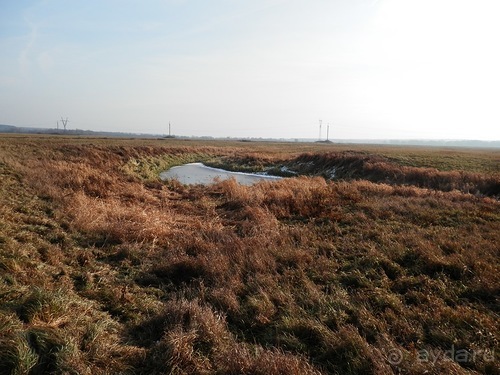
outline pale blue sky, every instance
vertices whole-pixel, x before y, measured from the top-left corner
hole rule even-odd
[[[156,133],[167,133],[170,120],[174,134],[245,137],[318,138],[320,118],[323,122],[323,138],[330,123],[330,139],[356,138],[500,139],[500,2],[496,0],[200,0],[74,0],[0,0],[0,123],[24,126],[54,127],[61,116],[70,118],[69,128]]]

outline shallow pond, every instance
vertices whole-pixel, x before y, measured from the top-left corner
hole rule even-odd
[[[160,177],[162,180],[175,179],[184,184],[209,184],[213,183],[217,180],[224,180],[234,178],[239,183],[243,185],[250,185],[263,180],[268,180],[275,181],[281,179],[281,177],[229,171],[221,169],[209,167],[201,163],[190,163],[184,165],[173,167],[167,171],[160,173]]]

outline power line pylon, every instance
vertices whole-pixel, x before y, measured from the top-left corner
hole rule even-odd
[[[67,116],[66,119],[63,119],[63,117],[61,117],[62,125],[63,123],[64,131],[66,132],[67,123],[69,122]]]

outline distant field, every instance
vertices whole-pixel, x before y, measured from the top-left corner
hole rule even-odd
[[[0,135],[0,373],[145,374],[439,374],[500,373],[498,355],[500,348],[499,308],[500,304],[500,150],[331,144],[85,138],[77,137]],[[186,186],[174,181],[161,182],[158,173],[172,166],[196,161],[227,169],[283,175],[291,178],[244,187],[228,180],[208,186]]]

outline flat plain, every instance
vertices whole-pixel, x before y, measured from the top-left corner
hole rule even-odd
[[[440,374],[500,373],[499,361],[500,229],[500,150],[305,143],[116,139],[51,136],[0,136],[0,373],[25,374],[67,373],[74,374]],[[172,166],[198,161],[214,167],[247,172],[266,172],[287,177],[278,181],[242,186],[231,180],[205,185],[183,185],[173,180],[161,181],[158,174]]]

